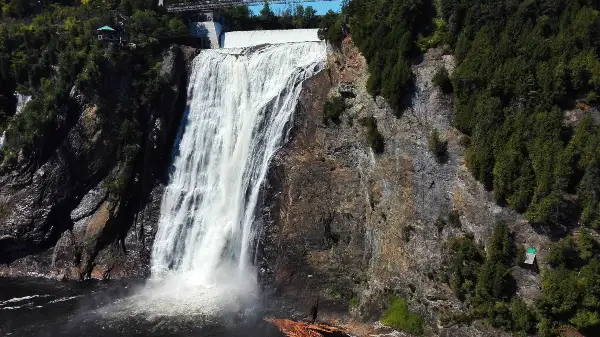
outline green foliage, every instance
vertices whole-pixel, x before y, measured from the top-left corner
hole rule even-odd
[[[511,302],[510,306],[511,322],[511,328],[515,335],[520,336],[528,336],[532,334],[535,330],[536,321],[536,317],[532,309],[525,302],[518,298],[514,298]]]
[[[495,227],[487,246],[485,259],[483,258],[481,250],[474,244],[472,236],[456,238],[449,242],[449,247],[451,251],[451,275],[450,284],[456,296],[460,299],[472,305],[472,312],[470,316],[477,318],[486,318],[491,325],[512,331],[516,334],[524,336],[532,332],[536,322],[536,318],[526,304],[519,299],[513,297],[515,291],[513,279],[510,275],[510,269],[514,264],[514,252],[515,248],[511,234],[506,223],[500,222]]]
[[[22,20],[5,20],[0,25],[0,127],[6,128],[7,140],[0,152],[0,159],[4,165],[13,164],[18,157],[29,161],[34,167],[44,162],[59,145],[74,122],[79,119],[82,109],[69,95],[74,88],[83,93],[95,123],[101,123],[104,138],[112,140],[108,149],[114,152],[114,180],[107,182],[110,198],[125,197],[127,193],[133,193],[129,189],[143,143],[143,127],[139,121],[146,119],[153,106],[158,106],[162,88],[156,67],[161,54],[173,39],[187,33],[187,28],[180,19],[144,9],[151,7],[142,1],[130,4],[133,14],[127,22],[127,39],[137,44],[136,48],[109,48],[98,41],[96,29],[104,25],[116,26],[110,10],[104,3],[88,2],[75,6],[42,3],[33,10],[24,14],[29,17]],[[33,97],[19,115],[8,117],[14,114],[14,104],[3,104],[2,97],[11,97],[17,87],[21,91],[28,91]]]
[[[330,10],[322,19],[319,27],[318,36],[321,40],[325,40],[329,41],[333,45],[339,47],[345,37],[344,30],[344,16],[340,14],[335,13]]]
[[[436,128],[432,128],[428,135],[428,144],[429,150],[434,156],[439,163],[443,162],[447,156],[447,147],[448,143],[444,140],[442,140],[437,129]]]
[[[343,97],[336,96],[331,98],[326,101],[323,107],[323,122],[326,124],[329,120],[338,126],[341,122],[340,118],[346,107],[345,101]]]
[[[372,117],[364,118],[360,120],[361,124],[365,129],[367,141],[369,145],[375,153],[380,154],[384,152],[385,146],[384,138],[378,130],[377,127],[377,122],[375,118],[371,116]]]
[[[445,67],[440,67],[436,72],[434,75],[433,79],[433,83],[441,89],[443,93],[449,94],[453,92],[453,88],[452,83],[450,79],[449,74]]]
[[[493,191],[494,198],[501,204],[506,204],[523,213],[529,220],[552,226],[576,222],[592,228],[600,228],[600,152],[600,131],[588,114],[573,127],[565,125],[562,110],[576,105],[584,111],[587,107],[579,102],[595,102],[600,91],[600,62],[598,58],[600,26],[600,3],[585,1],[511,1],[505,0],[483,5],[472,0],[441,0],[440,5],[442,16],[451,34],[459,64],[453,77],[455,105],[454,125],[472,138],[466,156],[467,165],[476,178]],[[587,332],[598,330],[596,277],[592,271],[597,267],[598,250],[587,230],[582,229],[578,238],[566,237],[551,247],[547,261],[553,268],[543,273],[542,300],[538,306],[541,318],[536,330],[540,336],[558,336],[557,327],[565,325]],[[477,296],[490,301],[495,299],[496,280],[504,277],[508,266],[505,259],[501,264],[485,261],[480,276],[489,279],[492,289],[480,282]],[[514,311],[523,311],[523,306],[512,303],[512,330],[519,334],[534,333],[527,320],[517,323]],[[500,305],[491,303],[482,311],[504,317]],[[505,325],[502,318],[491,323]]]
[[[557,325],[568,325],[573,326],[583,332],[588,331],[596,331],[600,326],[600,318],[597,314],[600,310],[600,263],[597,257],[597,245],[586,231],[582,230],[577,240],[570,236],[562,239],[550,248],[549,263],[555,267],[544,272],[542,276],[542,299],[539,305],[540,310],[547,316],[548,321],[543,328],[551,332]]]
[[[580,218],[582,223],[596,228],[600,227],[599,186],[600,157],[597,149],[600,144],[600,133],[587,116],[573,131],[564,125],[562,109],[572,107],[577,102],[595,101],[600,91],[600,61],[597,54],[600,49],[600,3],[585,1],[556,1],[552,0],[524,1],[500,0],[491,5],[469,0],[442,0],[440,4],[441,14],[447,25],[459,64],[453,76],[455,112],[453,124],[473,140],[467,152],[467,165],[476,178],[493,190],[495,199],[501,204],[507,204],[526,215],[530,221],[551,224],[560,224]],[[564,198],[575,193],[579,198]]]
[[[28,103],[22,113],[11,119],[7,131],[7,140],[3,149],[5,153],[21,149],[40,140],[43,136],[45,131],[51,121],[52,115],[52,109],[57,107],[48,104],[40,99],[36,99]],[[33,149],[26,149],[29,151]]]
[[[416,335],[422,335],[424,331],[423,328],[423,319],[418,315],[410,313],[408,307],[406,300],[403,298],[397,298],[392,296],[389,301],[390,301],[389,307],[381,318],[382,323],[395,329],[407,332]]]
[[[46,148],[51,146],[58,140],[56,136],[51,137],[52,131],[60,130],[71,116],[71,108],[68,95],[79,74],[85,70],[93,71],[85,68],[99,46],[94,30],[108,19],[108,11],[89,6],[74,8],[54,5],[46,8],[36,6],[35,11],[26,12],[18,16],[36,14],[26,20],[6,20],[0,23],[0,97],[11,97],[16,88],[28,91],[33,95],[33,99],[19,115],[7,118],[15,113],[13,102],[0,99],[0,125],[6,127],[7,141],[0,154],[4,159],[4,165],[12,162],[20,151],[27,157],[35,158],[44,157]]]
[[[433,21],[434,25],[434,29],[432,33],[427,32],[425,33],[429,35],[424,36],[420,34],[418,38],[417,44],[421,51],[425,52],[428,48],[436,47],[446,43],[449,43],[451,39],[451,35],[448,31],[446,22],[442,18],[437,18]]]
[[[264,1],[264,3],[263,7],[260,12],[260,18],[266,21],[271,20],[275,15],[273,11],[271,9],[268,1]]]
[[[486,260],[482,267],[478,276],[477,289],[477,297],[481,303],[494,299],[501,300],[511,296],[510,290],[507,286],[507,280],[509,271],[508,269],[512,264],[513,244],[511,235],[506,224],[500,221],[495,227],[491,238],[487,248]]]
[[[189,36],[188,30],[184,23],[179,18],[170,18],[167,16],[162,16],[151,10],[136,10],[130,18],[128,28],[128,32],[131,42],[145,46],[163,44],[170,39]]]
[[[495,226],[487,248],[486,260],[479,270],[477,277],[474,302],[475,306],[475,311],[481,315],[488,318],[493,326],[502,327],[508,330],[511,325],[506,302],[511,298],[515,291],[511,286],[510,268],[513,264],[514,245],[508,227],[505,223],[501,222]]]
[[[358,308],[358,307],[360,303],[359,299],[355,296],[354,296],[349,300],[348,305],[349,303],[349,309],[352,310]]]
[[[458,210],[454,209],[448,214],[448,222],[455,228],[461,228],[462,226],[462,224],[460,218],[460,213]]]
[[[593,258],[594,256],[596,245],[594,240],[588,232],[587,230],[582,228],[580,232],[579,240],[578,244],[579,252],[579,260],[586,262]]]
[[[232,30],[255,30],[259,29],[264,30],[302,28],[319,28],[323,26],[323,22],[330,20],[329,14],[322,16],[318,16],[315,9],[310,6],[305,7],[299,4],[295,8],[286,10],[278,16],[272,10],[268,4],[265,4],[258,15],[254,15],[250,9],[245,5],[218,9],[217,14],[224,19],[227,26]],[[337,14],[333,14],[337,19]]]
[[[413,86],[414,76],[412,72],[410,58],[420,52],[416,42],[420,34],[427,34],[435,30],[432,20],[435,13],[432,0],[384,0],[380,1],[360,0],[351,0],[347,7],[347,12],[350,18],[350,24],[353,40],[367,60],[369,65],[370,76],[367,86],[370,93],[374,95],[383,95],[399,115],[403,104],[403,99]]]
[[[555,321],[554,323],[551,319],[544,317],[542,318],[541,318],[537,326],[538,333],[540,337],[558,337],[559,335],[558,330],[557,332]]]
[[[453,253],[451,268],[451,274],[450,285],[458,299],[465,300],[473,295],[475,290],[475,285],[477,278],[477,274],[483,259],[482,255],[479,249],[475,244],[472,237],[467,236],[454,239],[450,242],[450,248]]]
[[[573,266],[577,261],[578,256],[577,251],[574,240],[571,236],[567,236],[559,241],[559,242],[551,246],[548,257],[548,262],[551,266],[555,267],[562,266],[564,267],[569,266]]]

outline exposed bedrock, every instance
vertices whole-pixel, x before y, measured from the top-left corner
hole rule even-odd
[[[429,51],[413,69],[416,75],[416,90],[410,106],[398,119],[382,97],[372,97],[366,90],[368,75],[365,60],[347,38],[340,51],[329,55],[329,70],[313,78],[305,89],[290,140],[273,163],[261,211],[264,217],[265,231],[261,253],[263,257],[262,276],[274,284],[273,291],[292,300],[300,314],[318,299],[328,300],[330,311],[345,311],[352,301],[351,315],[366,321],[379,319],[390,294],[408,298],[410,309],[422,315],[431,327],[427,334],[450,336],[497,336],[503,333],[488,330],[483,323],[466,327],[443,322],[442,316],[462,313],[464,307],[445,282],[449,251],[445,244],[450,238],[472,233],[477,243],[485,245],[496,223],[504,219],[516,233],[516,243],[541,248],[547,244],[547,239],[535,233],[522,217],[509,209],[497,206],[487,191],[473,178],[464,165],[464,147],[460,143],[460,133],[451,126],[451,98],[432,85],[432,77],[440,66],[453,72],[454,58],[435,49]],[[517,268],[514,273],[522,297],[531,301],[538,296],[539,274]],[[339,125],[323,122],[323,106],[329,96],[343,96],[347,105]],[[385,151],[376,155],[369,146],[361,119],[372,116],[376,119],[378,128],[385,140]],[[427,134],[434,126],[448,142],[448,156],[441,164],[428,150]],[[462,226],[438,228],[435,224],[437,217],[446,218],[452,210],[459,212]]]

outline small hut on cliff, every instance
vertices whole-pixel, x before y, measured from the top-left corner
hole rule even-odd
[[[102,27],[97,29],[98,37],[99,40],[106,41],[115,41],[117,38],[117,32],[112,27],[108,26],[104,26]]]

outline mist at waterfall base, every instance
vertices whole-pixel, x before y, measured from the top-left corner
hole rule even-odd
[[[119,336],[144,337],[182,336],[241,337],[284,337],[276,327],[262,320],[265,315],[279,315],[279,310],[271,311],[262,308],[242,316],[229,313],[224,314],[218,322],[214,322],[193,316],[145,316],[127,312],[125,308],[118,308],[119,303],[132,301],[144,287],[144,281],[111,281],[59,282],[54,280],[27,278],[12,279],[0,278],[0,336],[35,337],[115,337]]]
[[[237,49],[203,50],[194,60],[188,88],[188,104],[179,133],[168,184],[161,205],[161,213],[152,253],[151,265],[152,275],[148,281],[92,281],[81,283],[60,283],[49,280],[23,279],[0,279],[0,335],[18,336],[282,336],[277,328],[262,320],[265,314],[286,315],[274,304],[266,305],[263,296],[258,289],[255,251],[260,228],[260,219],[255,218],[258,201],[271,159],[286,140],[304,81],[323,69],[326,55],[325,46],[322,42],[306,42]]]

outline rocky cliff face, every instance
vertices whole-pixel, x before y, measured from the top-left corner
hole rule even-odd
[[[398,119],[382,97],[371,97],[366,90],[368,75],[366,63],[348,38],[339,51],[330,55],[328,72],[320,74],[308,84],[302,97],[302,107],[297,116],[291,141],[279,154],[272,168],[262,211],[266,225],[263,276],[272,282],[279,293],[297,303],[298,311],[309,307],[317,298],[328,299],[330,313],[354,303],[350,310],[354,317],[369,320],[378,319],[390,294],[408,298],[411,310],[420,313],[430,325],[426,335],[460,336],[465,335],[503,335],[480,324],[461,326],[448,318],[465,310],[446,283],[449,251],[445,244],[451,238],[472,233],[477,243],[485,245],[497,221],[505,220],[516,234],[516,242],[541,249],[547,245],[547,238],[536,233],[516,212],[496,205],[482,185],[475,181],[464,165],[464,151],[459,132],[451,127],[451,99],[432,84],[433,75],[441,66],[453,71],[454,59],[438,50],[430,50],[413,68],[416,78],[416,89],[409,108]],[[328,96],[344,95],[347,106],[339,125],[322,123],[322,108]],[[513,273],[518,282],[519,294],[527,300],[533,300],[538,294],[539,274],[517,268]],[[385,141],[385,151],[376,155],[367,144],[365,127],[358,120],[374,116]],[[448,142],[448,157],[441,163],[428,151],[427,135],[435,127]],[[446,219],[453,210],[460,215],[461,226],[436,226],[436,219]],[[332,313],[331,319],[340,317]]]
[[[164,53],[160,71],[160,83],[162,90],[156,104],[148,111],[140,112],[138,132],[142,135],[138,153],[130,167],[126,168],[115,159],[117,155],[116,139],[119,132],[114,127],[122,117],[116,112],[101,112],[90,97],[73,87],[71,101],[79,112],[74,120],[64,133],[64,138],[56,140],[56,145],[44,163],[24,162],[9,171],[1,172],[0,181],[0,275],[36,274],[62,278],[111,277],[142,277],[148,274],[148,258],[159,208],[162,185],[181,114],[185,106],[186,78],[185,53],[178,47],[173,47]],[[127,73],[114,74],[114,86],[108,95],[117,101],[127,99],[129,80]],[[126,181],[119,181],[125,194],[110,193],[111,183],[117,180],[124,169],[131,170]]]

